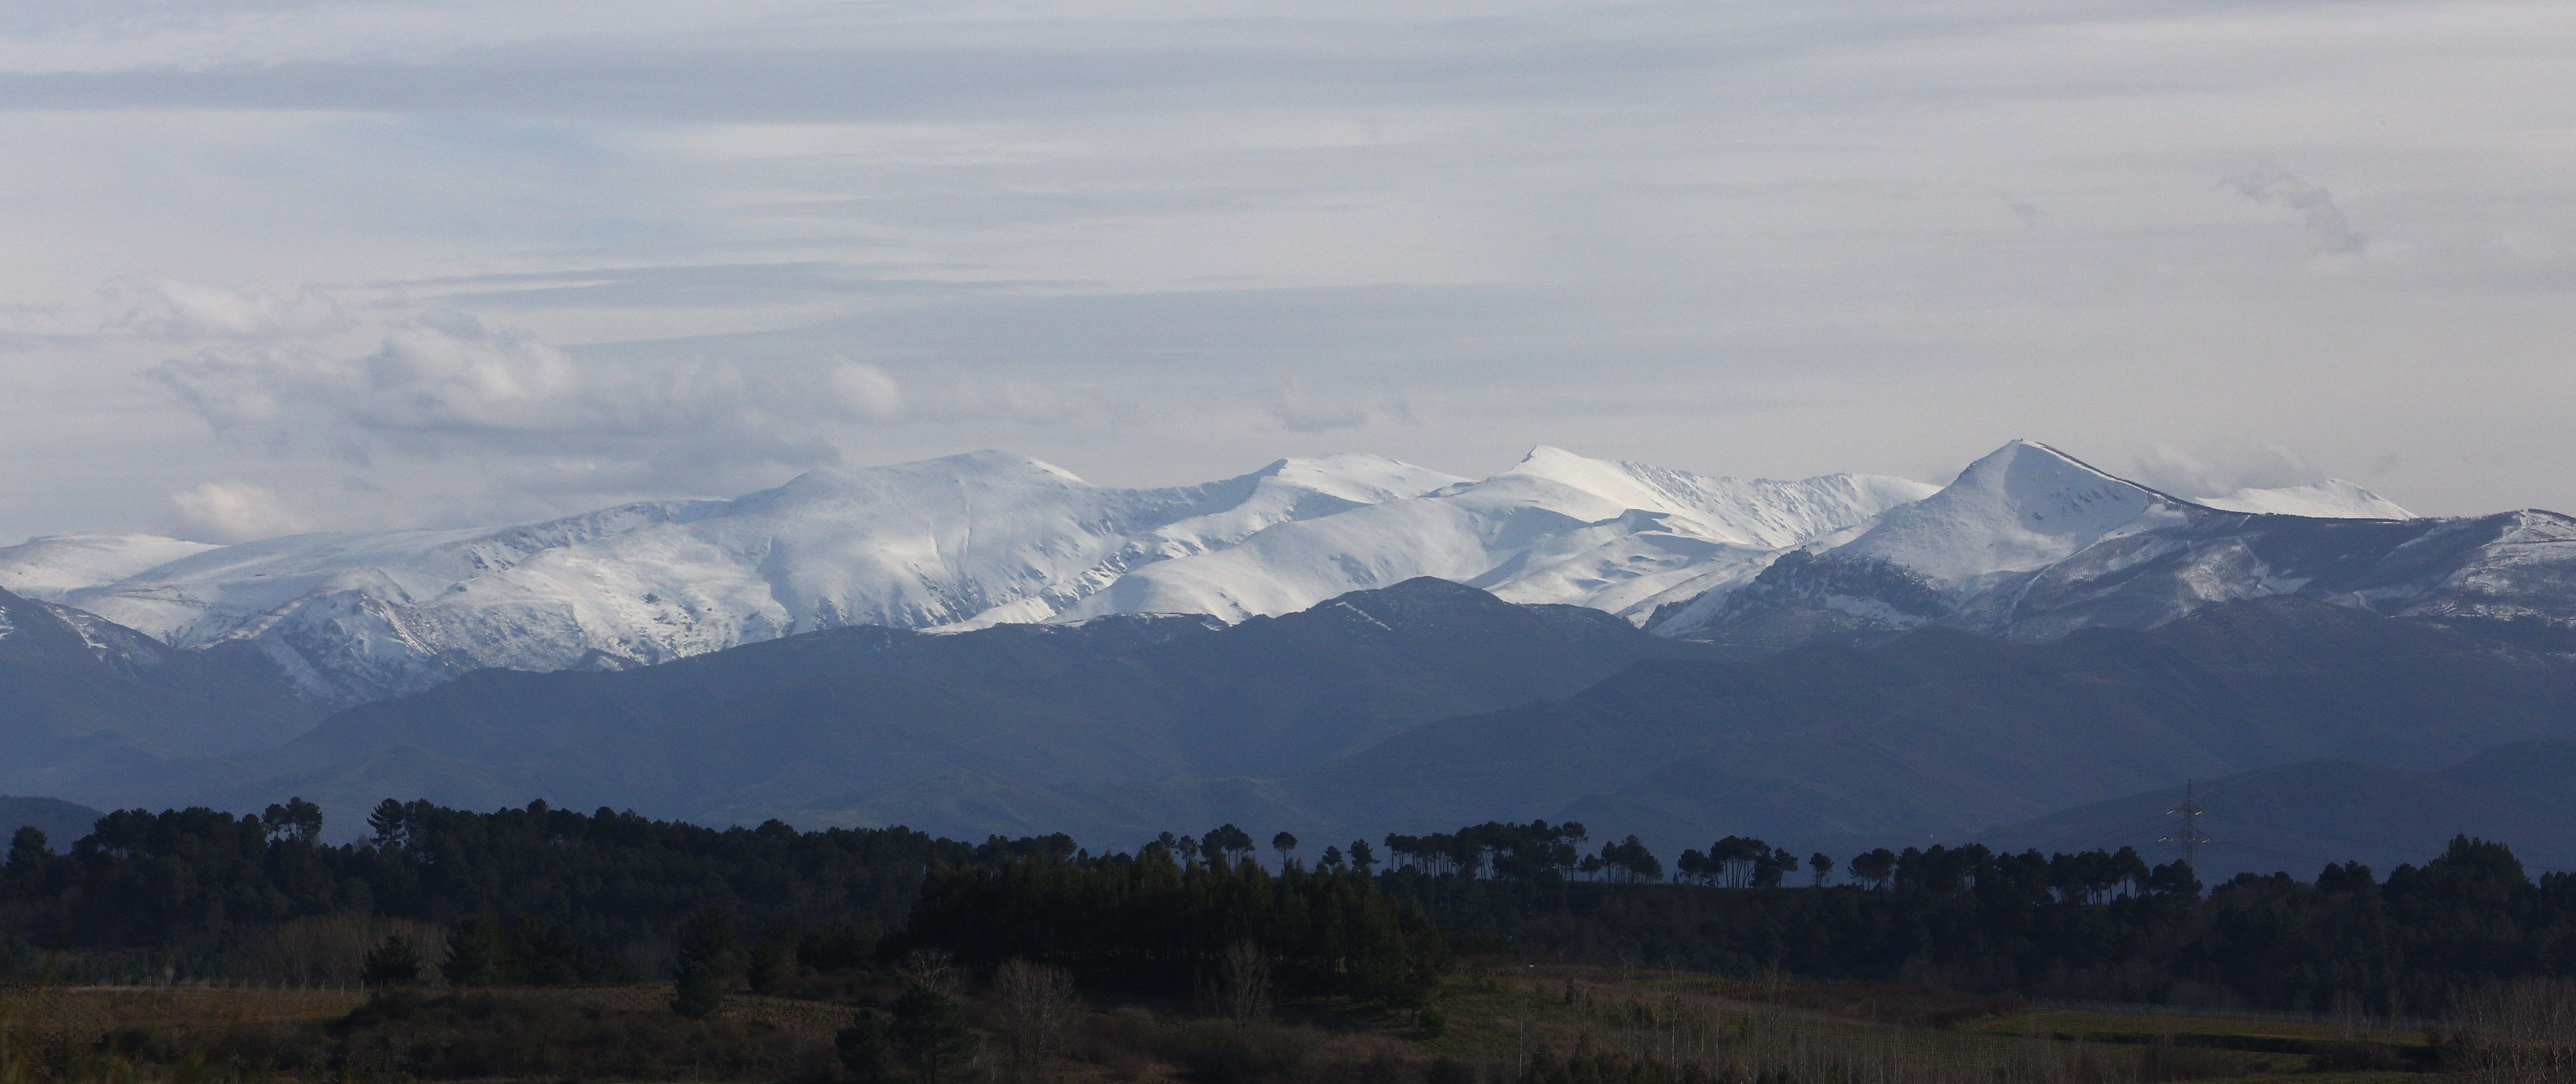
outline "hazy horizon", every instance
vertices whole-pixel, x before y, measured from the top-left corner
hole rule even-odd
[[[70,530],[137,530],[224,541],[295,531],[504,522],[663,496],[742,494],[819,465],[867,466],[995,447],[1051,461],[1101,485],[1159,485],[1235,476],[1281,456],[1367,451],[1474,478],[1504,469],[1532,444],[1713,474],[1793,478],[1846,470],[1939,481],[2008,439],[2026,436],[2184,496],[2345,477],[2424,515],[2576,507],[2576,451],[2558,437],[2576,394],[2576,218],[2569,217],[2576,23],[2544,2],[1628,4],[958,4],[384,3],[290,0],[224,7],[126,0],[0,15],[0,220],[19,258],[0,264],[0,542]]]

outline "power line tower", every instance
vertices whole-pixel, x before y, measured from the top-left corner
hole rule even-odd
[[[2200,818],[2205,811],[2196,804],[2196,781],[2187,781],[2185,802],[2169,811],[2167,815],[2183,817],[2182,825],[2175,834],[2164,838],[2163,842],[2177,842],[2183,844],[2185,861],[2196,875],[2201,871],[2197,861],[2197,850],[2201,843],[2216,842],[2200,829]]]

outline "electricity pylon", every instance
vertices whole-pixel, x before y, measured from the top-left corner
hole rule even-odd
[[[2184,848],[2186,864],[2198,875],[2197,850],[2200,844],[2214,841],[2200,829],[2199,820],[2204,811],[2196,803],[2196,781],[2187,781],[2185,802],[2168,812],[2168,816],[2180,815],[2183,819],[2182,827],[2173,835],[2164,838],[2163,842],[2180,842]]]

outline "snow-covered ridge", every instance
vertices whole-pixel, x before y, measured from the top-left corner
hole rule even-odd
[[[346,704],[420,689],[471,668],[559,669],[650,664],[804,631],[860,624],[939,630],[1156,612],[1209,614],[1228,621],[1300,610],[1348,592],[1430,575],[1483,588],[1513,602],[1587,605],[1683,635],[1765,606],[1791,605],[1879,626],[1908,627],[1978,606],[2006,614],[2053,570],[2117,566],[2198,545],[2214,563],[2191,598],[2243,597],[2273,580],[2235,582],[2223,548],[2167,538],[2180,528],[2330,515],[2389,521],[2405,512],[2362,488],[2336,482],[2189,502],[2125,481],[2040,444],[2016,441],[1975,462],[1946,488],[1885,476],[1834,474],[1792,481],[1715,477],[1537,447],[1511,469],[1477,481],[1366,454],[1282,460],[1245,475],[1199,485],[1140,489],[1101,487],[1036,459],[990,451],[880,467],[816,471],[739,499],[644,502],[536,523],[477,529],[302,535],[220,548],[144,535],[55,535],[0,550],[0,586],[91,613],[183,649],[243,641],[265,652],[317,698]]]
[[[490,666],[541,670],[656,662],[813,629],[861,623],[920,628],[980,619],[1044,620],[1137,566],[1230,546],[1265,527],[1427,492],[1465,479],[1374,456],[1284,460],[1245,476],[1200,485],[1157,489],[1098,488],[1053,465],[1002,452],[981,452],[889,467],[817,471],[732,501],[649,502],[538,523],[483,529],[303,535],[214,549],[167,541],[178,557],[111,579],[88,549],[80,562],[48,558],[71,550],[55,539],[0,550],[0,584],[39,584],[47,596],[186,648],[245,640],[262,648],[317,697],[349,703],[422,688],[467,669]],[[129,540],[115,553],[141,552],[150,544]]]
[[[2195,503],[2220,509],[2250,513],[2290,515],[2315,518],[2340,518],[2401,520],[2415,518],[2408,510],[2365,488],[2341,479],[2329,479],[2314,484],[2270,489],[2241,488],[2221,497],[2198,498]]]
[[[1299,610],[1349,591],[1386,586],[1418,576],[1433,576],[1485,588],[1510,601],[1584,605],[1639,617],[1675,590],[1694,594],[1757,571],[1778,553],[1864,521],[1888,508],[1929,495],[1935,487],[1896,478],[1841,474],[1791,482],[1703,476],[1633,463],[1591,459],[1543,445],[1510,470],[1484,480],[1325,517],[1273,526],[1228,549],[1141,568],[1080,603],[1073,613],[1200,612],[1232,620]]]
[[[1661,607],[1646,625],[1658,633],[1782,647],[1824,639],[1864,642],[1932,624],[2039,641],[2095,627],[2151,628],[2214,604],[2288,595],[2395,616],[2576,625],[2576,520],[2555,513],[2527,512],[2459,519],[2419,519],[2365,489],[2341,481],[2272,490],[2242,489],[2224,498],[2188,501],[2109,474],[2045,445],[2017,440],[1974,463],[1938,494],[1891,509],[1866,526],[1769,565],[1752,577]]]
[[[39,536],[17,546],[0,549],[0,587],[30,598],[58,602],[70,592],[114,583],[161,565],[220,547],[147,534],[94,532]]]

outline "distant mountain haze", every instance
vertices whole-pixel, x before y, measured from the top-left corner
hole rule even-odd
[[[781,809],[960,769],[1026,784],[1112,786],[1175,777],[1264,773],[1321,762],[1434,719],[1574,692],[1646,656],[1692,654],[1696,646],[1652,637],[1600,612],[1568,607],[1523,608],[1445,581],[1419,580],[1384,591],[1357,593],[1305,612],[1224,627],[1200,618],[1116,616],[1063,626],[1007,626],[943,636],[865,627],[816,633],[627,673],[477,674],[424,694],[348,710],[287,746],[285,761],[311,771],[406,750],[478,780],[503,780],[562,803],[628,805],[660,815],[708,818],[730,811],[753,820]]]
[[[0,838],[12,838],[21,827],[32,827],[45,834],[49,848],[58,853],[68,852],[74,842],[90,833],[102,811],[55,799],[0,795]]]
[[[325,714],[320,706],[300,697],[270,660],[238,644],[205,651],[181,651],[90,614],[0,591],[0,748],[0,792],[39,794],[91,793],[83,780],[113,779],[134,794],[177,793],[230,771],[216,758],[274,748],[309,728]]]
[[[2171,812],[2189,796],[2206,811],[2199,824],[2209,841],[2196,848],[2204,880],[2246,872],[2288,871],[2304,875],[2326,861],[2361,861],[2383,871],[2401,863],[2419,863],[2457,834],[2510,842],[2527,866],[2551,871],[2576,867],[2576,742],[2543,740],[2498,745],[2454,765],[2430,770],[2338,759],[2306,761],[2199,781],[2192,788],[2164,787],[1981,832],[1978,840],[2003,849],[2079,850],[2167,838],[2181,823]]]
[[[2253,768],[2335,756],[2384,764],[2450,763],[2505,742],[2576,738],[2576,666],[2428,624],[2391,619],[2293,597],[2220,604],[2154,630],[2087,630],[2050,643],[2022,644],[1935,627],[1865,650],[1820,643],[1752,661],[1647,661],[1569,698],[1436,722],[1289,780],[1289,799],[1312,816],[1368,807],[1368,827],[1450,822],[1475,809],[1477,819],[1573,818],[1676,842],[1737,832],[1807,846],[1963,839],[1986,828],[2193,778],[2215,779]]]

